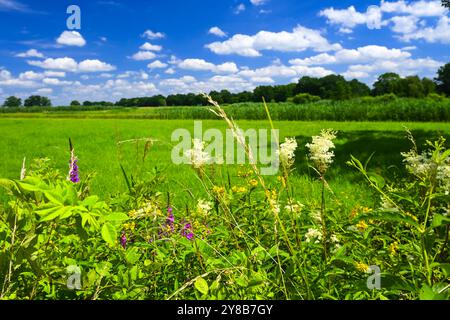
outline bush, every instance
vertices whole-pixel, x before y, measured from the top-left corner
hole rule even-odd
[[[435,93],[431,93],[426,97],[434,101],[441,102],[445,100],[445,97],[442,95]]]
[[[292,102],[296,104],[300,104],[311,103],[319,101],[321,98],[318,96],[312,95],[308,93],[302,93],[298,94],[292,98]]]
[[[378,96],[374,98],[374,101],[379,102],[383,102],[383,103],[395,101],[397,100],[397,96],[395,94],[391,93],[387,94],[386,94]]]

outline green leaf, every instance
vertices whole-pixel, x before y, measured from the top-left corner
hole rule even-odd
[[[385,186],[385,181],[383,177],[373,172],[369,172],[368,175],[369,179],[381,189]]]
[[[409,216],[403,215],[402,213],[398,212],[388,212],[384,211],[382,212],[375,212],[362,214],[358,215],[355,219],[355,223],[361,220],[373,220],[384,221],[399,222],[407,224],[416,228],[421,231],[421,227],[420,224],[411,217]]]
[[[110,214],[106,216],[105,215],[105,220],[110,221],[124,221],[129,219],[128,215],[122,212],[114,212]]]
[[[107,223],[104,224],[101,230],[101,234],[103,239],[109,244],[113,247],[115,243],[115,239],[117,238],[117,232],[115,227],[111,224],[107,222]]]
[[[202,277],[198,277],[194,284],[194,285],[197,290],[204,295],[207,295],[209,290],[209,287],[206,281]]]
[[[450,217],[445,216],[440,214],[436,214],[433,219],[431,226],[434,228],[444,225],[446,225],[450,224]]]

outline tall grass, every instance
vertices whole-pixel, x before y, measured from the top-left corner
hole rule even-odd
[[[436,121],[440,122],[450,121],[450,98],[435,99],[429,98],[419,99],[409,98],[387,99],[366,97],[343,101],[335,101],[323,100],[318,102],[298,105],[291,103],[268,103],[273,120],[298,120],[311,121],[318,120],[341,121]],[[5,108],[0,108],[1,117],[39,117],[72,118],[153,119],[215,119],[219,117],[208,111],[207,107],[202,106],[180,107],[151,107],[131,108],[99,106],[95,107],[59,107]],[[229,105],[223,107],[227,114],[234,119],[249,120],[263,120],[267,118],[263,104],[250,102]]]

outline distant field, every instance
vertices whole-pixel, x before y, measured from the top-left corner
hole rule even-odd
[[[314,103],[303,104],[283,103],[268,103],[273,120],[286,120],[307,121],[311,120],[348,121],[417,121],[421,122],[432,121],[437,122],[450,121],[450,99],[446,98],[434,99],[429,98],[419,99],[407,98],[387,99],[368,97],[364,98],[341,101],[332,101],[324,100]],[[34,118],[38,117],[47,118],[76,118],[133,119],[218,119],[215,115],[209,111],[207,106],[165,107],[142,107],[136,108],[92,106],[94,107],[59,107],[5,108],[0,108],[0,118],[10,117],[17,118]],[[250,120],[266,120],[266,114],[261,103],[250,102],[228,105],[224,107],[228,114],[235,119]]]
[[[32,159],[40,157],[49,157],[61,171],[66,172],[68,160],[68,138],[70,137],[74,143],[79,162],[82,179],[89,172],[96,172],[92,185],[92,193],[104,196],[125,190],[126,186],[119,164],[123,165],[129,173],[140,176],[155,166],[163,168],[168,179],[167,185],[161,186],[164,190],[185,190],[178,194],[180,202],[188,200],[189,190],[196,194],[202,193],[191,168],[186,165],[176,166],[170,162],[170,152],[173,144],[170,140],[171,132],[179,127],[193,131],[193,121],[189,120],[80,119],[56,119],[40,118],[46,115],[40,114],[38,118],[0,118],[0,155],[0,177],[18,178],[23,157],[27,157],[27,164]],[[357,201],[360,193],[352,190],[361,191],[361,179],[355,180],[352,171],[347,168],[345,164],[351,153],[365,160],[375,150],[375,155],[372,161],[373,166],[383,167],[386,163],[395,163],[400,165],[401,158],[399,152],[406,151],[411,147],[405,138],[404,125],[413,130],[420,143],[433,138],[440,134],[450,137],[450,123],[358,122],[332,122],[322,121],[308,122],[276,121],[275,126],[280,129],[280,136],[296,136],[299,143],[297,154],[297,167],[293,182],[296,187],[296,192],[300,198],[312,198],[318,187],[312,182],[314,175],[309,175],[306,160],[305,144],[310,141],[310,136],[317,134],[323,128],[332,128],[339,131],[336,143],[336,163],[330,172],[330,180],[333,187],[340,192],[351,194],[356,198],[349,202]],[[118,145],[119,141],[141,138],[149,136],[158,140],[150,149],[146,158],[142,160],[144,143],[126,143]],[[269,128],[268,121],[247,121],[237,121],[242,128]],[[223,121],[207,120],[203,122],[203,129],[212,128],[226,129]],[[232,179],[236,174],[235,168],[229,168]],[[227,173],[224,169],[222,174],[225,181]],[[135,112],[146,112],[140,109]]]

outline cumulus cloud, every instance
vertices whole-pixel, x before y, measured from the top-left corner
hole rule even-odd
[[[403,1],[389,2],[382,0],[380,5],[381,11],[388,13],[396,13],[409,14],[418,17],[426,17],[441,16],[446,14],[446,9],[441,5],[440,1],[425,1],[423,0],[407,2]]]
[[[29,57],[44,58],[44,55],[42,53],[35,49],[30,49],[25,52],[20,53],[16,54],[16,57],[23,57],[21,58]]]
[[[57,43],[62,45],[83,47],[86,43],[85,39],[82,36],[79,32],[75,31],[63,31],[59,37],[56,40]]]
[[[225,41],[221,42],[214,42],[205,46],[215,53],[223,55],[230,54],[235,54],[243,56],[254,57],[261,56],[260,50],[269,50],[285,52],[299,52],[308,49],[321,52],[342,49],[338,43],[330,44],[327,39],[323,37],[319,31],[311,29],[299,25],[290,32],[286,31],[277,32],[261,31],[252,36],[241,34],[237,34]]]
[[[214,26],[209,29],[208,33],[211,34],[215,35],[219,37],[226,37],[226,33],[218,27],[216,26]]]
[[[149,51],[140,51],[136,53],[131,57],[134,60],[140,61],[145,60],[151,60],[155,58],[156,56],[157,55],[153,52]]]
[[[178,64],[178,67],[182,69],[200,71],[211,71],[215,73],[234,73],[238,72],[238,68],[234,62],[226,62],[222,64],[216,65],[212,63],[206,61],[202,59],[185,59]]]
[[[170,75],[175,73],[175,70],[173,68],[169,68],[165,70],[166,75],[167,74],[171,74]]]
[[[160,51],[162,50],[162,46],[158,45],[154,45],[148,42],[146,42],[142,45],[141,45],[139,49],[141,50],[150,51]]]
[[[105,72],[115,70],[115,67],[109,64],[96,59],[91,60],[91,59],[84,60],[78,63],[72,58],[66,57],[61,58],[48,58],[43,61],[27,61],[30,65],[39,67],[45,69],[60,70],[72,72]]]
[[[147,67],[151,69],[159,68],[163,68],[167,67],[167,64],[160,61],[160,60],[157,60],[153,61],[154,62],[148,64]]]
[[[146,30],[142,35],[142,37],[146,38],[150,40],[156,39],[160,39],[165,37],[165,34],[160,32],[154,32],[150,30]]]
[[[269,0],[250,0],[251,4],[253,4],[255,6],[259,6],[264,4]]]
[[[422,39],[425,41],[430,43],[434,43],[439,42],[445,44],[450,44],[450,20],[447,16],[443,16],[437,22],[436,26],[432,27],[427,27],[416,30],[415,29],[409,33],[406,33],[399,38],[405,41],[418,40]]]
[[[346,9],[334,9],[333,7],[325,9],[319,12],[319,15],[327,18],[327,23],[331,24],[335,24],[341,26],[340,31],[344,33],[350,33],[351,29],[360,24],[365,24],[370,29],[380,29],[384,23],[382,20],[382,13],[380,7],[371,5],[367,8],[366,12],[363,13],[356,11],[355,7],[351,6]]]
[[[352,49],[343,49],[338,51],[333,55],[325,53],[302,59],[292,59],[288,61],[294,65],[301,65],[305,66],[330,64],[349,63],[361,63],[379,60],[402,60],[411,57],[411,53],[400,49],[390,49],[386,47],[377,45],[370,45]]]

